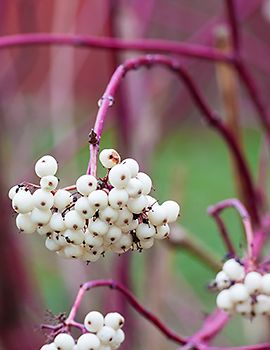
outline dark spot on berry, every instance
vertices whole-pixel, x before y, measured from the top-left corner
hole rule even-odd
[[[43,201],[42,203],[41,201],[41,206],[45,206],[46,204],[47,203]]]
[[[109,155],[108,159],[109,157],[109,159],[113,159],[113,155]]]
[[[126,178],[125,174],[124,176],[123,174],[120,179],[123,180],[127,179]]]
[[[114,241],[115,239],[116,238],[111,238],[111,241]]]
[[[88,184],[90,187],[94,185],[92,184],[94,183],[90,182]]]
[[[82,210],[83,214],[87,214],[87,210],[83,210],[83,212]]]
[[[93,251],[93,255],[96,255],[97,253],[97,251]]]

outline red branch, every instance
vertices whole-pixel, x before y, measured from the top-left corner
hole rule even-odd
[[[139,39],[127,40],[118,38],[98,37],[73,34],[62,34],[40,33],[33,33],[29,34],[20,34],[4,36],[0,37],[0,49],[3,48],[24,46],[43,45],[56,45],[71,46],[85,48],[112,49],[114,50],[151,52],[170,53],[205,60],[216,61],[233,62],[233,58],[231,55],[223,53],[214,48],[195,44],[180,43],[177,41],[171,41],[159,39]]]
[[[90,144],[90,158],[87,173],[96,174],[98,150],[99,150],[99,142],[102,132],[104,122],[109,108],[114,102],[115,95],[123,77],[131,70],[135,70],[143,66],[149,68],[160,65],[165,67],[178,75],[189,91],[192,98],[199,109],[202,113],[202,116],[210,126],[214,128],[222,137],[229,148],[238,168],[245,186],[245,196],[249,211],[255,224],[259,224],[259,218],[258,209],[256,205],[257,201],[257,195],[252,181],[250,172],[247,163],[243,154],[239,147],[234,135],[222,121],[218,113],[212,111],[193,81],[191,77],[184,67],[182,67],[178,61],[169,57],[161,55],[148,55],[128,60],[118,67],[111,78],[102,97],[100,107],[96,119],[94,130],[98,141]]]
[[[137,300],[133,294],[121,284],[112,280],[97,280],[84,283],[80,288],[70,313],[65,323],[68,324],[73,321],[81,304],[84,293],[94,288],[101,287],[109,287],[118,291],[123,295],[134,309],[141,315],[145,318],[157,328],[169,339],[173,341],[178,344],[182,345],[187,343],[187,340],[183,337],[177,334],[160,321],[154,314],[149,311],[141,304]]]

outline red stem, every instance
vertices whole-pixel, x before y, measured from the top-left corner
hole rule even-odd
[[[74,319],[82,301],[82,299],[85,293],[86,292],[93,288],[102,287],[109,287],[118,291],[123,295],[134,309],[151,323],[157,328],[169,339],[173,341],[178,344],[186,344],[187,340],[183,337],[177,334],[171,330],[165,325],[153,314],[149,311],[141,304],[137,300],[133,294],[121,284],[112,280],[97,280],[93,281],[87,282],[81,286],[76,298],[74,304],[68,317],[65,323],[68,324],[74,321]]]
[[[109,108],[114,100],[116,92],[122,80],[126,73],[144,66],[145,67],[150,68],[154,66],[161,65],[176,73],[186,86],[189,91],[192,98],[202,113],[202,115],[208,124],[217,130],[224,140],[229,148],[244,182],[246,202],[248,203],[248,208],[255,223],[259,224],[259,215],[256,203],[257,196],[253,184],[248,166],[243,154],[240,149],[238,143],[233,134],[222,121],[220,117],[216,112],[212,111],[210,107],[203,98],[200,92],[185,68],[183,68],[177,60],[163,55],[148,55],[128,60],[118,67],[112,76],[103,95],[101,104],[98,112],[94,129],[98,142],[94,144],[90,144],[90,152],[91,156],[89,161],[87,173],[96,174],[97,162],[97,158],[99,147],[99,142],[102,132],[103,124]]]
[[[236,9],[235,0],[225,0],[225,2],[227,10],[229,25],[230,23],[232,41],[233,47],[233,51],[237,54],[240,48],[239,32],[238,27],[237,16]]]
[[[186,43],[180,43],[177,41],[171,41],[159,39],[138,39],[128,40],[116,38],[100,37],[72,34],[62,34],[40,33],[32,33],[30,34],[20,34],[4,36],[0,37],[0,48],[40,45],[59,45],[79,47],[120,50],[127,51],[159,52],[166,53],[170,53],[184,56],[213,61],[222,61],[232,63],[234,58],[230,54],[225,54],[214,48],[201,45]]]
[[[232,207],[236,209],[241,217],[244,228],[245,236],[246,234],[247,244],[248,258],[251,259],[253,258],[253,248],[254,238],[250,217],[246,209],[241,202],[237,199],[229,199],[222,201],[213,206],[208,208],[208,213],[214,217],[220,214],[224,209]]]

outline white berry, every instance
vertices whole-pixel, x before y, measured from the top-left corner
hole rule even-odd
[[[79,213],[79,215],[86,219],[90,219],[94,214],[96,211],[96,209],[91,206],[87,197],[81,197],[76,201],[74,209]]]
[[[65,220],[64,218],[65,225],[67,228],[76,230],[81,229],[84,227],[85,223],[84,219],[80,216],[78,212],[74,210],[71,210],[65,214]]]
[[[104,326],[98,331],[97,335],[100,340],[102,344],[108,345],[113,339],[115,335],[115,331],[112,327]]]
[[[38,177],[42,178],[42,177],[50,175],[55,175],[57,171],[58,167],[57,160],[56,162],[55,158],[49,155],[45,155],[36,162],[35,167],[35,171]]]
[[[179,215],[180,209],[179,205],[175,201],[169,200],[170,201],[166,201],[160,206],[166,209],[165,210],[167,214],[167,218],[169,223],[175,222],[177,219]]]
[[[82,335],[78,338],[77,345],[78,350],[96,350],[98,349],[100,345],[100,341],[98,337],[96,335],[88,333]]]
[[[105,222],[99,219],[97,219],[92,221],[91,221],[88,226],[89,232],[93,234],[94,235],[101,236],[105,235],[108,231],[109,227],[108,223]]]
[[[127,166],[122,164],[118,164],[111,169],[109,173],[109,181],[115,188],[122,189],[126,187],[131,177],[131,174],[129,169]]]
[[[160,240],[164,239],[168,237],[170,232],[170,228],[168,224],[162,224],[164,225],[156,226],[156,233],[154,237],[155,239],[159,239]]]
[[[223,270],[231,280],[237,281],[242,279],[243,277],[244,279],[245,272],[244,267],[238,262],[234,259],[230,259],[226,261],[223,266]]]
[[[118,153],[118,152],[113,149],[105,149],[101,151],[99,155],[99,159],[102,165],[106,168],[110,169],[116,165],[120,163],[121,159],[119,154]]]
[[[147,200],[145,196],[143,195],[137,198],[130,198],[128,201],[127,206],[130,211],[135,214],[140,214],[147,206]]]
[[[228,291],[230,290],[224,289],[226,290],[222,290],[217,296],[216,303],[219,308],[225,311],[230,311],[233,307],[233,302],[231,298],[231,293]]]
[[[152,224],[156,226],[157,225],[161,225],[167,223],[168,219],[167,212],[164,207],[158,205],[156,206],[155,206],[149,211],[148,216],[149,219]]]
[[[59,213],[56,213],[52,214],[49,224],[49,225],[52,229],[53,230],[59,232],[64,231],[66,227],[65,228],[65,223],[63,218],[61,214]]]
[[[15,211],[19,213],[25,214],[29,212],[34,208],[34,204],[32,196],[29,190],[21,190],[17,192],[13,198],[12,202],[12,206]]]
[[[131,158],[128,158],[124,160],[123,159],[122,164],[123,164],[127,166],[130,172],[131,177],[133,178],[138,175],[139,170],[139,166],[136,160],[135,160]]]
[[[52,175],[48,175],[41,178],[40,183],[40,187],[45,190],[50,191],[55,190],[58,185],[59,180],[58,179],[56,176]]]
[[[108,197],[110,206],[115,209],[119,209],[125,206],[128,202],[129,197],[128,194],[126,190],[122,189],[113,188],[109,193]]]
[[[87,196],[97,188],[97,179],[92,175],[82,175],[77,179],[76,184],[77,191],[81,194],[85,196]]]
[[[35,232],[37,228],[37,226],[36,224],[32,222],[31,217],[29,213],[25,214],[18,214],[16,218],[16,225],[18,229],[22,232],[27,234],[31,234]]]
[[[56,346],[59,350],[73,350],[73,348],[75,344],[75,342],[72,336],[68,334],[62,333],[60,334],[59,334],[55,337],[54,342]]]
[[[247,273],[247,274],[245,278],[244,283],[247,289],[250,294],[259,292],[261,290],[262,284],[262,275],[259,273],[255,271],[254,271]]]
[[[47,210],[43,210],[36,208],[34,208],[31,213],[31,220],[35,223],[40,226],[48,224],[51,218],[52,214],[52,213],[49,209]]]
[[[51,208],[53,206],[54,202],[54,198],[53,194],[43,189],[39,189],[35,191],[32,197],[33,198],[34,206],[42,210],[47,210]]]
[[[111,345],[113,349],[114,349],[118,348],[125,339],[125,335],[122,329],[118,329],[117,331],[116,329],[115,335],[110,345]]]
[[[108,206],[108,196],[106,192],[102,190],[95,190],[89,194],[88,199],[91,206],[97,209],[102,209]]]
[[[142,190],[144,195],[148,195],[151,191],[152,187],[152,181],[150,177],[146,174],[142,172],[139,172],[136,177],[136,178],[140,180],[142,184]]]
[[[85,328],[90,332],[94,332],[95,333],[102,329],[102,328],[104,325],[104,319],[103,315],[99,312],[95,311],[91,311],[85,316],[84,323]]]
[[[57,209],[61,210],[68,206],[71,203],[72,199],[70,192],[66,191],[68,190],[58,189],[54,196],[54,205]]]
[[[150,224],[142,223],[140,224],[139,224],[136,230],[136,234],[137,236],[140,240],[144,240],[153,237],[155,235],[156,231],[154,226]]]
[[[262,280],[262,292],[268,295],[270,295],[270,273],[266,273],[268,274],[263,275]]]
[[[249,294],[247,289],[245,285],[241,283],[237,283],[235,284],[229,288],[230,296],[233,302],[242,302],[246,301],[249,297]]]

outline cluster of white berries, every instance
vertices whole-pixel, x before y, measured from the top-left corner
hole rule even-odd
[[[125,335],[122,329],[124,322],[124,318],[119,313],[115,312],[108,313],[105,317],[99,312],[95,311],[91,311],[86,316],[84,320],[84,329],[85,331],[76,341],[69,333],[60,333],[55,337],[53,342],[42,346],[40,350],[106,350],[117,349],[125,339]]]
[[[219,290],[216,301],[218,307],[223,310],[231,314],[236,313],[250,318],[259,315],[266,315],[270,316],[270,273],[263,274],[259,272],[255,271],[246,272],[244,266],[238,261],[232,258],[228,260],[224,263],[222,271],[218,272],[215,278],[214,283],[215,288]]]
[[[121,161],[119,154],[114,149],[104,149],[99,156],[100,161],[107,170],[106,177],[98,179],[91,175],[81,175],[76,182],[76,186],[65,189],[56,189],[59,181],[55,175],[58,167],[57,162],[52,156],[47,155],[38,160],[35,166],[35,172],[40,178],[40,186],[18,185],[11,188],[9,194],[13,208],[18,213],[16,224],[20,231],[29,234],[36,232],[46,237],[45,246],[49,249],[66,258],[78,258],[88,262],[92,262],[98,260],[100,256],[109,251],[121,254],[129,250],[139,250],[151,248],[155,239],[161,240],[167,237],[170,231],[169,223],[176,221],[180,210],[179,205],[175,202],[170,200],[159,205],[156,199],[149,195],[152,187],[152,180],[147,174],[140,172],[138,163],[132,158]]]

